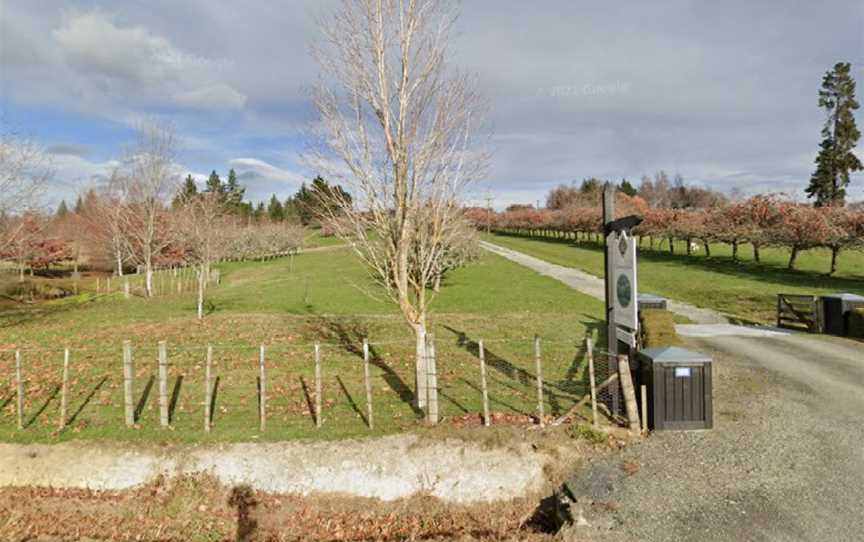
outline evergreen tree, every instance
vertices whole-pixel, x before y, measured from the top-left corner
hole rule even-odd
[[[637,189],[626,179],[622,179],[622,180],[618,187],[618,191],[619,191],[631,197],[635,196],[637,193]]]
[[[214,169],[210,175],[206,183],[205,192],[210,193],[225,194],[225,187],[216,171]]]
[[[259,202],[253,213],[253,218],[256,222],[260,222],[266,215],[266,211],[264,202]]]
[[[192,174],[188,174],[183,184],[176,194],[172,204],[174,208],[180,207],[184,202],[188,201],[197,196],[198,192],[197,185],[191,175]]]
[[[812,176],[807,191],[808,197],[816,199],[815,206],[841,206],[845,204],[846,188],[850,181],[850,173],[862,170],[862,164],[853,152],[861,135],[856,125],[854,113],[860,106],[855,98],[856,83],[851,75],[851,67],[849,63],[837,63],[832,70],[825,74],[819,94],[819,106],[826,111],[826,121],[821,133],[823,138],[816,160],[816,169]]]
[[[583,194],[592,194],[602,190],[603,182],[598,179],[592,177],[587,179],[583,180],[580,190]]]
[[[282,204],[275,194],[273,194],[269,203],[268,207],[267,212],[269,219],[273,222],[282,222],[284,219],[284,209]]]
[[[350,205],[353,197],[339,185],[331,185],[318,175],[313,181],[310,187],[303,183],[293,199],[300,220],[303,225],[307,225],[314,221],[316,217],[322,214],[330,214],[339,210],[335,207],[339,205]]]
[[[84,210],[84,206],[83,201],[81,196],[78,196],[74,209],[74,213],[77,214],[82,214]]]
[[[245,188],[239,184],[235,170],[232,168],[229,172],[227,182],[224,186],[226,208],[231,212],[239,213],[240,212],[245,194]]]
[[[66,216],[69,212],[67,205],[65,201],[66,200],[62,200],[58,207],[57,211],[56,212],[56,216],[61,218]]]

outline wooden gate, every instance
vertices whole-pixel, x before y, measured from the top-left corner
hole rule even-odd
[[[818,297],[809,295],[778,294],[777,299],[777,326],[795,329],[805,329],[810,332],[817,333],[820,331],[820,321]]]

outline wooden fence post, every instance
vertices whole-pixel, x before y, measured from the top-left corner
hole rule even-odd
[[[626,412],[630,430],[633,434],[638,434],[640,430],[640,424],[636,397],[629,364],[629,360],[627,355],[618,355],[618,362],[619,380],[621,383],[621,387],[624,398]]]
[[[593,353],[593,341],[589,336],[586,340],[586,346],[589,370],[590,391],[592,411],[592,426],[596,428],[598,426],[597,397],[595,371]]]
[[[22,372],[22,358],[20,350],[16,350],[15,354],[16,372],[17,402],[16,400],[17,420],[17,426],[20,431],[24,428],[24,394],[25,390]]]
[[[539,424],[541,427],[545,427],[545,419],[543,396],[543,391],[542,368],[541,360],[540,339],[539,335],[535,335],[534,342],[535,365],[537,389],[538,413]]]
[[[98,277],[96,277],[96,293],[98,296],[101,292],[100,285],[100,278]]]
[[[124,383],[124,392],[125,422],[127,427],[132,427],[135,423],[134,400],[133,396],[134,390],[134,364],[132,350],[131,341],[127,340],[123,342]]]
[[[69,374],[70,352],[68,347],[64,349],[64,356],[62,377],[61,396],[60,412],[59,429],[62,430],[66,424],[68,405],[69,381]]]
[[[111,293],[111,277],[108,277],[106,280],[107,284],[106,285],[106,293],[109,294]]]
[[[316,427],[320,428],[322,424],[322,388],[321,375],[320,352],[320,345],[317,341],[314,345],[315,375],[315,419]]]
[[[266,380],[265,357],[265,348],[262,344],[259,349],[259,369],[260,373],[259,380],[259,407],[260,431],[264,433],[266,426]]]
[[[168,385],[167,383],[168,377],[167,372],[167,344],[165,340],[158,343],[158,367],[159,389],[160,427],[168,427],[169,423]]]
[[[211,370],[212,360],[212,346],[208,344],[206,353],[205,370],[205,394],[204,417],[204,428],[205,432],[209,432],[211,429],[211,423],[212,415],[211,411],[212,397]]]
[[[434,425],[439,422],[439,405],[438,400],[437,369],[434,334],[430,333],[426,335],[428,345],[426,350],[427,358],[427,410],[428,420],[430,424]]]
[[[374,429],[373,415],[372,390],[370,377],[369,356],[369,346],[368,339],[364,338],[363,343],[364,379],[365,386],[367,407],[367,420],[369,429]]]
[[[128,278],[127,277],[124,281],[124,298],[129,300],[130,296],[130,287]]]
[[[484,426],[489,427],[491,423],[489,408],[486,372],[485,353],[484,343],[482,339],[478,343],[479,355],[480,363],[481,383],[483,410],[483,414]]]

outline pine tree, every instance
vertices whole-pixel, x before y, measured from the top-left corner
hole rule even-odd
[[[225,194],[225,187],[216,171],[214,169],[210,175],[206,183],[205,192],[212,193]]]
[[[622,179],[622,180],[618,187],[618,191],[619,191],[631,197],[635,196],[637,193],[637,189],[626,179]]]
[[[284,210],[282,204],[275,194],[271,198],[267,211],[269,219],[273,222],[282,222],[284,219]]]
[[[77,214],[82,214],[84,210],[84,206],[82,197],[78,195],[74,209],[74,213]]]
[[[855,82],[851,75],[851,65],[847,63],[837,63],[832,70],[825,74],[819,94],[819,106],[826,111],[826,121],[821,133],[823,138],[815,163],[816,169],[812,176],[807,191],[808,197],[816,199],[815,206],[841,206],[845,204],[846,188],[850,181],[850,173],[862,170],[862,164],[853,152],[861,135],[855,123],[854,112],[860,107],[855,98]]]
[[[239,184],[235,170],[232,168],[229,172],[227,182],[224,187],[225,197],[225,202],[227,209],[231,212],[239,213],[242,205],[245,194],[245,188]]]
[[[188,174],[183,184],[176,194],[172,204],[173,208],[179,208],[183,203],[192,199],[198,194],[198,190],[197,185],[191,175],[192,174]]]
[[[66,200],[62,200],[58,207],[58,208],[56,212],[56,216],[60,218],[65,217],[69,212],[67,205],[65,201]]]

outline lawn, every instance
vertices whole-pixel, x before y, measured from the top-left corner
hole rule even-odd
[[[79,295],[52,302],[0,305],[3,337],[0,349],[0,441],[51,442],[73,439],[198,442],[334,438],[390,433],[422,426],[412,405],[414,343],[409,329],[347,248],[335,248],[266,262],[221,264],[222,285],[209,291],[207,317],[200,323],[194,318],[194,294],[166,288],[171,293],[150,300],[137,296],[126,301],[121,293],[95,296],[95,279],[84,277]],[[435,333],[443,423],[459,423],[481,412],[476,339],[486,340],[490,402],[494,412],[525,418],[537,411],[532,335],[541,335],[546,413],[562,412],[585,392],[583,337],[600,329],[603,304],[495,255],[485,255],[481,260],[448,276],[435,302],[431,325]],[[123,420],[122,343],[132,340],[136,369],[135,397],[139,416],[135,429],[126,429]],[[169,359],[168,395],[172,413],[171,427],[159,427],[157,368],[157,342],[167,340]],[[204,358],[207,344],[214,348],[214,378],[218,378],[212,432],[204,433]],[[16,429],[13,349],[22,349],[26,385],[25,430]],[[71,348],[69,425],[57,431],[63,346]],[[364,336],[371,342],[374,431],[368,428],[360,346]],[[264,432],[258,430],[258,346],[264,344],[267,372],[267,426]],[[321,342],[323,423],[316,429],[313,418],[314,374],[313,343]]]
[[[775,248],[762,248],[760,264],[753,261],[751,247],[745,245],[739,248],[739,261],[732,261],[730,246],[717,244],[711,246],[712,257],[706,258],[702,250],[687,257],[684,242],[676,246],[676,255],[669,254],[668,250],[650,249],[646,242],[640,250],[638,276],[640,291],[664,296],[721,312],[751,322],[770,323],[776,320],[776,294],[781,293],[818,295],[841,292],[849,292],[864,295],[864,254],[857,252],[841,253],[837,275],[830,277],[825,275],[830,259],[830,252],[821,249],[805,251],[799,255],[798,270],[787,270],[788,251]],[[598,244],[548,239],[533,239],[503,234],[492,234],[485,237],[489,241],[559,265],[577,268],[598,276],[603,276],[603,251]]]

